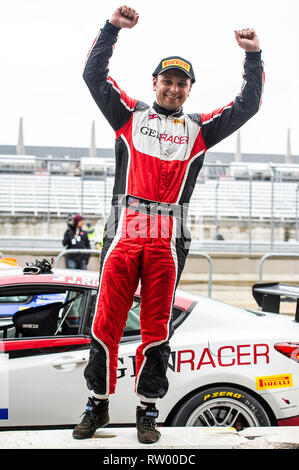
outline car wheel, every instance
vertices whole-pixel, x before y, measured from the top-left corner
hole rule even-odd
[[[172,426],[206,426],[211,427],[215,426],[228,427],[233,427],[239,431],[247,427],[271,426],[269,418],[266,412],[259,402],[248,393],[236,388],[228,387],[212,387],[198,393],[189,399],[180,407],[172,421]]]

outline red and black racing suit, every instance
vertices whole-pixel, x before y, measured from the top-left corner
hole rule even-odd
[[[207,150],[238,129],[257,112],[260,107],[264,78],[260,52],[245,53],[243,90],[231,103],[208,114],[184,114],[182,109],[177,112],[168,111],[154,103],[152,107],[136,99],[130,98],[108,74],[108,63],[118,36],[119,29],[107,22],[94,42],[87,59],[84,74],[84,79],[96,103],[116,133],[115,155],[116,165],[111,214],[106,225],[101,261],[100,278],[96,310],[92,327],[92,338],[89,362],[85,370],[87,386],[97,398],[106,398],[115,391],[118,359],[118,347],[139,280],[141,281],[141,300],[140,323],[142,343],[136,350],[136,373],[135,392],[143,402],[153,402],[166,394],[168,387],[166,372],[170,352],[169,339],[172,333],[171,323],[172,307],[176,288],[187,256],[190,239],[186,224],[187,207]]]

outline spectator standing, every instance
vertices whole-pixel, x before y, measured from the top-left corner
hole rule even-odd
[[[95,226],[93,225],[89,222],[86,223],[87,227],[87,230],[86,230],[88,237],[89,240],[92,241],[94,240],[95,236]]]

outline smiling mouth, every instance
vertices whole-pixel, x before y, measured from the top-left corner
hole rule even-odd
[[[173,96],[165,95],[167,99],[174,101],[179,99],[179,97]]]

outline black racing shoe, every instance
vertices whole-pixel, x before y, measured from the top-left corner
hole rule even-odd
[[[161,435],[156,426],[156,421],[155,421],[159,414],[159,411],[153,406],[148,406],[144,409],[138,406],[136,413],[136,417],[137,435],[139,442],[149,444],[158,441]]]
[[[97,404],[95,402],[93,397],[89,397],[86,407],[86,411],[83,413],[83,417],[81,422],[75,427],[72,434],[75,439],[84,439],[92,437],[94,433],[98,428],[107,426],[109,423],[109,416],[108,409],[109,401],[105,402],[101,401]]]

